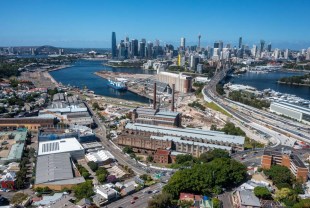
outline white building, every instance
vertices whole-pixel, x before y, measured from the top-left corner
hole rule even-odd
[[[84,158],[84,153],[85,153],[84,149],[81,144],[80,144],[76,138],[66,138],[64,139],[57,140],[51,141],[47,141],[39,142],[38,155],[44,155],[62,153],[70,153],[71,157],[75,159],[80,159]]]
[[[300,106],[288,103],[280,102],[272,102],[270,106],[270,111],[275,113],[278,114],[287,116],[296,120],[299,121],[306,122],[304,123],[310,124],[310,109]]]
[[[110,187],[105,185],[100,185],[102,186],[99,186],[95,188],[95,192],[103,197],[109,201],[110,200],[114,199],[118,197],[118,192],[114,189]]]
[[[91,152],[85,155],[87,161],[92,161],[98,163],[100,165],[108,164],[114,161],[115,159],[115,158],[109,151],[105,150],[101,150],[97,152]]]

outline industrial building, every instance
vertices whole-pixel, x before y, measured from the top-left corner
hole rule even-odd
[[[38,135],[38,140],[41,141],[48,141],[66,138],[70,138],[75,137],[80,142],[91,142],[96,140],[95,134],[93,133],[92,129],[89,128],[85,126],[73,125],[72,125],[68,128],[63,128],[59,127],[55,128],[41,128]]]
[[[275,113],[278,114],[286,116],[296,120],[299,121],[309,124],[310,124],[310,108],[306,108],[301,106],[285,102],[272,102],[270,106],[270,111]]]
[[[109,164],[115,160],[115,158],[109,151],[105,150],[101,150],[96,152],[91,152],[85,155],[85,157],[87,162],[92,161],[96,163],[100,166],[102,166],[108,164]]]
[[[308,174],[309,170],[308,169],[298,156],[289,152],[281,152],[269,150],[265,150],[261,161],[262,168],[266,169],[270,169],[271,165],[280,165],[285,166],[290,169],[291,173],[298,179],[303,180],[301,181],[306,182],[308,178]]]
[[[166,83],[171,86],[174,84],[175,84],[175,90],[181,93],[190,93],[192,89],[192,77],[181,73],[178,74],[169,72],[159,72],[157,75],[157,80],[161,82]]]
[[[70,153],[71,157],[76,160],[81,159],[83,159],[85,154],[85,151],[81,144],[80,144],[76,138],[65,138],[63,139],[62,139],[50,141],[39,142],[38,153],[39,156],[44,155],[54,154],[61,153]]]
[[[156,109],[148,108],[138,107],[132,110],[132,121],[136,123],[147,124],[165,126],[177,127],[181,127],[181,113],[171,111],[167,111],[162,109]]]
[[[157,149],[169,149],[184,153],[189,153],[194,155],[198,157],[201,153],[206,152],[212,149],[223,149],[229,151],[240,151],[244,150],[244,144],[245,138],[241,136],[237,136],[227,135],[222,132],[201,130],[202,129],[182,128],[176,128],[152,125],[147,124],[133,123],[128,123],[125,127],[124,131],[119,135],[117,139],[117,143],[122,146],[131,146],[135,151],[139,152],[150,153],[154,154]]]
[[[27,129],[19,129],[15,131],[10,131],[0,132],[0,141],[1,141],[0,146],[1,150],[0,153],[0,164],[4,164],[10,162],[20,161],[22,157],[27,136]]]
[[[29,117],[25,117],[21,118],[0,118],[0,130],[15,130],[19,128],[26,128],[30,131],[32,131],[36,132],[42,127],[53,127],[54,125],[54,119],[52,118],[47,118]]]
[[[59,191],[65,188],[71,189],[74,185],[85,182],[85,178],[81,177],[78,171],[72,162],[71,157],[69,153],[61,153],[59,154],[52,154],[40,156],[37,157],[36,168],[35,182],[34,186],[35,188],[40,187],[48,187],[53,190],[57,190]]]

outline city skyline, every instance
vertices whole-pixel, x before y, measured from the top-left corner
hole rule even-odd
[[[310,6],[310,2],[302,0],[298,1],[280,1],[275,0],[264,4],[260,1],[238,1],[238,5],[232,0],[218,1],[183,1],[178,4],[174,2],[154,1],[137,1],[131,2],[119,1],[115,2],[109,1],[76,2],[70,1],[63,2],[59,1],[2,1],[2,10],[0,17],[2,23],[1,28],[0,41],[0,46],[19,46],[52,45],[60,47],[84,47],[111,48],[111,32],[115,31],[117,35],[117,42],[126,37],[140,40],[144,38],[149,41],[160,40],[161,44],[167,43],[179,46],[181,37],[186,37],[186,45],[198,45],[198,34],[201,34],[201,47],[212,46],[214,41],[221,40],[225,43],[229,43],[233,46],[238,46],[238,40],[241,36],[243,44],[251,46],[254,44],[258,45],[261,39],[265,40],[267,45],[271,41],[274,48],[288,48],[295,49],[308,48],[310,44],[310,30],[307,26],[307,10]],[[290,8],[289,13],[286,8]]]

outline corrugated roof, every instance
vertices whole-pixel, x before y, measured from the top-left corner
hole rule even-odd
[[[245,138],[241,136],[239,136],[227,135],[222,132],[212,131],[203,130],[199,129],[183,128],[178,128],[159,126],[146,124],[134,123],[129,123],[126,125],[126,129],[145,131],[153,133],[161,133],[161,134],[174,136],[181,137],[185,137],[201,139],[211,141],[228,142],[234,144],[243,145],[244,143]]]
[[[52,154],[48,155],[40,156],[37,158],[36,171],[36,176],[35,183],[38,184],[49,182],[52,182],[61,180],[65,180],[74,178],[71,159],[69,153],[63,153],[59,154]]]

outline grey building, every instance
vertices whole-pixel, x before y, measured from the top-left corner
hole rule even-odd
[[[76,171],[74,171],[75,167],[72,161],[69,153],[61,153],[57,154],[53,154],[40,156],[37,157],[36,168],[35,187],[48,187],[54,190],[61,190],[64,188],[72,188],[74,185],[85,182],[84,178],[75,174]]]

